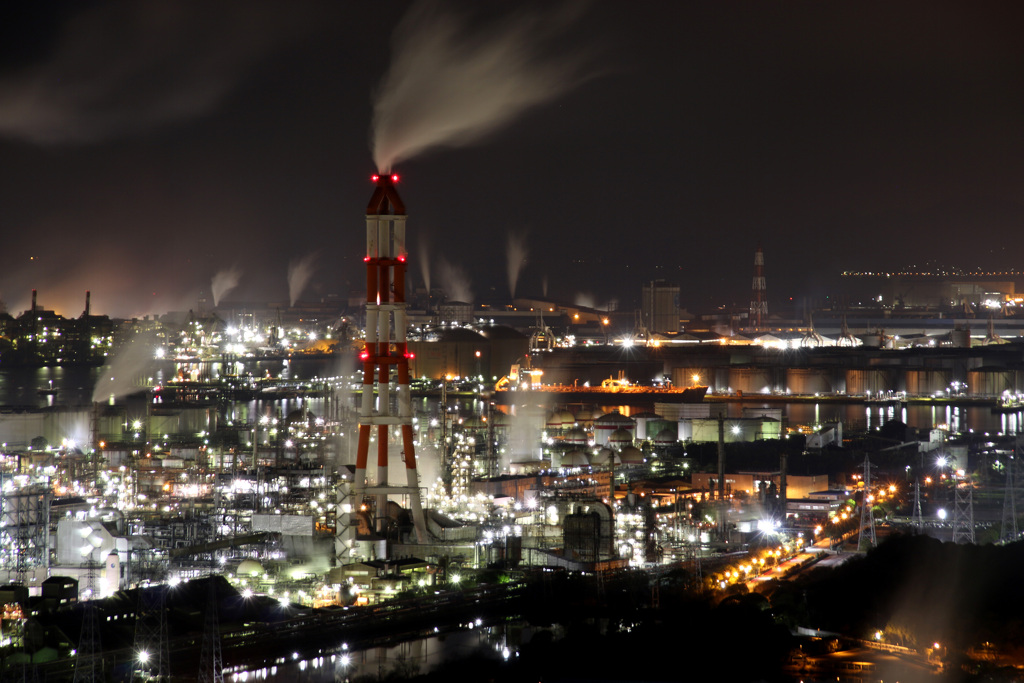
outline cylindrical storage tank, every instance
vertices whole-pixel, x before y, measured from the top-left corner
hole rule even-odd
[[[621,428],[615,430],[609,435],[607,443],[611,448],[623,447],[621,446],[632,444],[633,440],[632,432]]]
[[[886,369],[874,368],[865,369],[849,369],[845,371],[846,387],[846,393],[850,395],[859,395],[876,394],[887,391],[894,391],[898,388],[893,385],[890,371]]]
[[[861,335],[857,335],[864,347],[879,348],[888,346],[886,336],[883,331],[879,330],[877,331],[868,333]]]
[[[588,408],[582,408],[576,412],[576,423],[586,429],[592,428],[594,421],[604,414],[599,410]]]
[[[729,379],[729,368],[716,368],[713,372],[713,380],[711,383],[711,389],[708,390],[712,393],[717,393],[721,394],[726,393],[730,390]]]
[[[634,446],[625,446],[620,452],[619,456],[622,464],[625,465],[642,465],[645,461],[642,451]]]
[[[675,430],[676,426],[676,422],[673,420],[669,420],[660,417],[655,420],[649,420],[647,424],[647,438],[653,440],[654,440],[659,433],[668,428]]]
[[[557,469],[561,467],[563,458],[563,451],[557,448],[556,448],[551,451],[550,456],[550,469]]]
[[[606,447],[602,447],[591,457],[591,463],[596,466],[607,466],[613,457],[616,464],[621,462],[619,455],[611,449]]]
[[[981,367],[967,371],[967,394],[971,396],[988,397],[994,397],[1002,395],[1005,390],[1015,394],[1021,391],[1018,375],[1016,371],[1004,368],[986,367]]]
[[[631,432],[634,428],[634,422],[628,417],[623,415],[617,411],[613,411],[602,416],[594,422],[595,441],[599,444],[607,444],[609,438],[613,432],[619,429],[625,429]],[[629,440],[632,441],[632,435]]]
[[[569,445],[576,446],[582,446],[587,445],[588,437],[585,431],[579,427],[574,427],[567,431],[564,438],[564,442]]]
[[[674,444],[678,441],[678,428],[669,427],[667,426],[656,434],[653,440],[653,442],[656,448],[665,448]]]
[[[623,461],[613,450],[605,448],[606,449],[600,449],[590,460],[590,464],[596,467],[607,467],[613,460],[616,465],[622,465]]]
[[[636,440],[644,440],[654,434],[648,430],[648,423],[653,420],[657,421],[662,418],[654,412],[643,412],[632,416],[632,418],[635,422],[636,426]]]
[[[679,442],[687,442],[693,439],[693,420],[684,418],[679,420],[677,424],[677,431]]]
[[[909,396],[930,396],[944,393],[950,384],[950,371],[925,368],[908,368],[905,372],[905,390]]]
[[[564,454],[566,455],[562,458],[561,467],[587,467],[591,464],[584,453],[578,450],[574,450]]]
[[[673,385],[678,388],[683,388],[698,385],[711,385],[714,378],[714,372],[712,368],[708,367],[678,367],[672,368],[670,377]]]
[[[957,326],[949,333],[951,345],[955,348],[970,348],[971,344],[970,327],[963,328]]]
[[[803,395],[831,394],[835,392],[832,379],[832,372],[825,368],[787,368],[786,373],[786,391],[792,394]]]
[[[741,392],[745,394],[770,393],[772,389],[772,384],[769,370],[756,367],[738,367],[729,369],[729,385],[733,392]]]

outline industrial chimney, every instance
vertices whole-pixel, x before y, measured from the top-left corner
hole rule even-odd
[[[33,288],[31,295],[31,313],[34,317],[36,313],[37,309],[37,290]]]
[[[395,188],[399,176],[382,174],[371,177],[376,187],[366,210],[366,253],[364,257],[367,277],[365,348],[359,356],[363,366],[363,377],[355,478],[353,490],[357,495],[373,495],[376,501],[378,518],[384,516],[389,493],[400,493],[408,496],[414,526],[419,542],[426,541],[426,526],[420,497],[413,438],[409,362],[405,289],[407,258],[405,231],[406,209]],[[388,454],[389,430],[396,426],[400,432],[406,475],[405,486],[390,485],[388,478]],[[371,432],[376,427],[377,477],[375,486],[365,485]],[[392,395],[397,399],[392,406]]]
[[[91,293],[88,289],[86,292],[85,304],[85,308],[83,313],[83,317],[89,317],[91,314],[91,305],[90,301],[91,297]]]
[[[766,285],[764,273],[764,257],[762,248],[759,243],[755,252],[751,302],[749,313],[749,325],[755,332],[760,331],[767,320],[767,308]]]

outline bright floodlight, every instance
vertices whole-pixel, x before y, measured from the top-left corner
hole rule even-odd
[[[936,465],[940,468],[945,468],[948,463],[948,459],[944,456],[939,456],[936,460]]]
[[[143,664],[147,663],[150,657],[148,651],[143,650],[138,653],[138,661]]]

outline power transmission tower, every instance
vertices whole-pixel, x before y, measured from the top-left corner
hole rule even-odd
[[[211,575],[209,579],[209,589],[200,662],[199,681],[203,683],[224,683],[222,654],[220,638],[218,610],[218,599],[216,587],[216,577]]]
[[[82,624],[80,638],[76,655],[73,683],[96,683],[104,680],[102,668],[102,650],[95,603],[91,601],[82,603]]]
[[[162,681],[168,680],[169,661],[166,616],[166,601],[167,587],[162,585],[139,590],[138,607],[135,629],[135,640],[133,654],[135,658],[132,675],[132,682],[157,680]]]
[[[953,527],[952,539],[953,543],[975,543],[975,535],[973,511],[973,482],[961,470],[956,473],[953,478],[955,497]]]
[[[688,561],[692,562],[693,574],[693,581],[696,588],[699,591],[703,590],[703,577],[699,539],[696,542],[686,544],[687,556]]]
[[[867,453],[864,460],[864,469],[863,478],[864,488],[862,493],[860,525],[858,543],[858,551],[864,548],[865,541],[870,549],[877,546],[877,541],[873,509],[871,498],[871,464]]]
[[[917,533],[923,533],[923,518],[921,509],[920,480],[916,478],[914,486],[914,500],[913,523],[913,527]]]

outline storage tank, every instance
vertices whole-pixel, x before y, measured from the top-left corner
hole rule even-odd
[[[561,461],[561,467],[587,467],[591,464],[584,453],[578,450],[574,450],[565,454]]]
[[[695,367],[680,367],[672,368],[671,373],[671,379],[672,383],[675,387],[682,388],[697,385],[713,385],[714,371],[711,367]]]
[[[628,445],[620,451],[620,460],[623,465],[642,465],[645,461],[642,451],[634,446]]]
[[[773,390],[770,372],[766,369],[754,367],[729,368],[729,375],[728,386],[735,392],[741,392],[745,394],[769,393]]]
[[[623,415],[616,410],[606,414],[595,420],[594,425],[594,432],[596,444],[607,444],[612,433],[619,429],[624,429],[629,431],[631,436],[634,427],[634,423],[632,419]]]
[[[948,370],[925,368],[908,368],[905,372],[905,390],[909,396],[929,396],[939,394],[945,395],[945,391],[950,385],[952,373]]]
[[[849,369],[845,371],[846,387],[847,394],[856,395],[877,394],[881,392],[898,390],[893,384],[890,371],[886,369],[874,368],[866,369]]]
[[[967,371],[967,394],[971,396],[987,397],[1001,396],[1005,390],[1015,394],[1022,391],[1020,373],[1012,369],[992,367],[981,367]]]
[[[679,440],[678,433],[678,428],[675,424],[671,426],[667,426],[656,434],[653,439],[654,446],[657,448],[664,449],[674,444]]]
[[[786,389],[789,393],[801,395],[831,394],[836,391],[833,380],[833,372],[824,368],[787,368],[786,373]]]
[[[609,435],[607,443],[611,448],[617,448],[632,444],[633,440],[632,434],[629,430],[620,428],[615,430]]]
[[[564,439],[564,443],[574,446],[582,446],[587,444],[588,436],[586,432],[581,427],[573,427],[566,432]]]
[[[649,432],[647,423],[651,420],[659,420],[660,416],[652,412],[645,411],[631,416],[635,423],[636,427],[635,432],[637,440],[644,440],[649,438],[649,434],[653,436],[653,432]]]
[[[610,462],[614,459],[615,464],[620,464],[621,460],[618,454],[611,449],[606,447],[603,447],[595,452],[591,459],[591,463],[596,466],[608,466]]]

